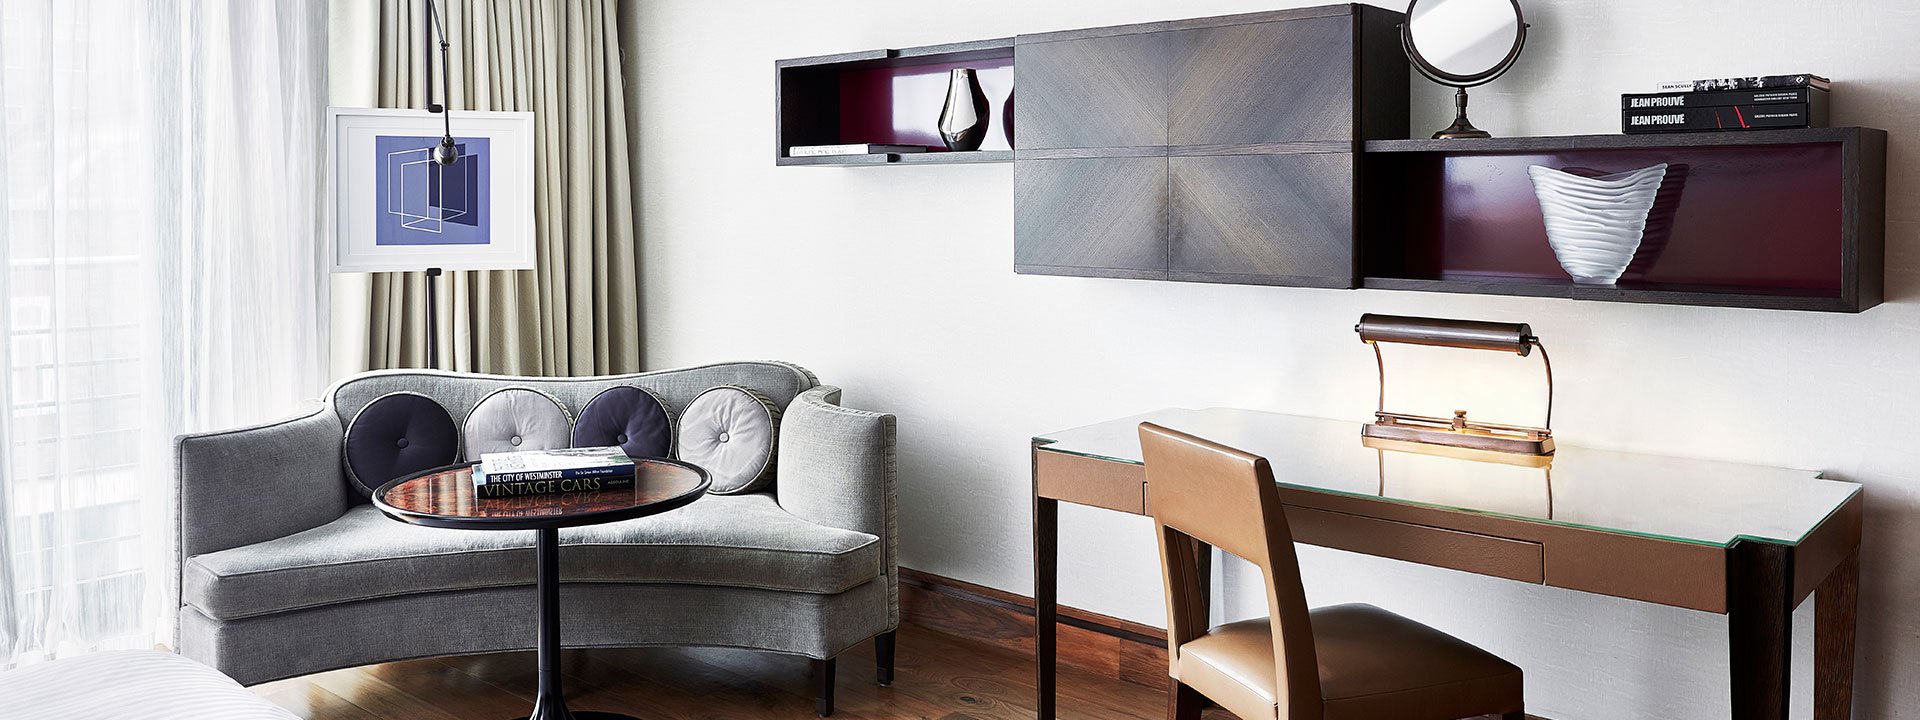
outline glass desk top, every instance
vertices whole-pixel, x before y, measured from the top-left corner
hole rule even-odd
[[[1034,437],[1041,450],[1141,465],[1137,426],[1146,420],[1267,458],[1278,483],[1285,487],[1340,494],[1714,546],[1728,546],[1741,537],[1795,545],[1862,489],[1857,483],[1821,479],[1818,472],[1560,446],[1547,468],[1529,467],[1366,447],[1362,444],[1359,423],[1228,408],[1202,410],[1169,409]]]

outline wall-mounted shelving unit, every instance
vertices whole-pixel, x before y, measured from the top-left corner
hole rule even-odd
[[[1015,272],[1136,279],[1469,293],[1590,300],[1842,312],[1860,312],[1883,301],[1886,133],[1869,127],[1695,133],[1435,140],[1397,138],[1407,134],[1407,68],[1398,43],[1399,14],[1359,4],[1326,6],[777,61],[776,165],[863,166],[1014,162]],[[1623,278],[1613,286],[1575,285],[1552,255],[1527,169],[1530,164],[1604,175],[1664,162],[1671,166],[1639,252]],[[982,151],[786,158],[792,145],[891,143],[940,147],[937,124],[950,68],[975,67],[988,96],[993,123]],[[1016,58],[1023,100],[1015,107]]]
[[[1861,127],[1677,134],[1371,141],[1365,144],[1359,247],[1364,260],[1361,287],[1673,304],[1857,312],[1882,302],[1885,131]],[[1638,252],[1626,275],[1614,286],[1576,285],[1560,268],[1548,244],[1539,207],[1527,170],[1530,164],[1611,173],[1664,163],[1670,166]]]
[[[984,163],[1012,161],[1010,101],[1013,82],[1013,38],[898,49],[888,49],[776,61],[776,102],[778,109],[775,155],[777,166],[837,166]],[[989,100],[990,124],[986,140],[977,152],[946,152],[936,126],[946,97],[949,69],[973,68]],[[856,143],[928,146],[930,152],[822,157],[787,157],[788,147]]]

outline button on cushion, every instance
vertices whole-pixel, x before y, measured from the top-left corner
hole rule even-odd
[[[364,495],[370,496],[380,485],[402,476],[455,463],[459,454],[459,433],[450,414],[436,401],[418,393],[398,392],[378,397],[357,413],[345,429],[344,458],[351,485]]]
[[[585,405],[574,428],[572,443],[574,447],[620,446],[631,457],[669,457],[673,449],[674,419],[664,402],[648,390],[633,386],[615,386],[602,391]]]
[[[556,449],[568,447],[572,429],[572,419],[558,400],[540,391],[523,387],[510,387],[497,390],[484,397],[467,416],[463,432],[468,458],[477,459],[485,453]]]
[[[684,409],[679,425],[678,458],[708,470],[711,480],[710,492],[717,494],[749,493],[763,488],[773,481],[775,442],[780,411],[770,400],[752,389],[724,384],[704,391]]]

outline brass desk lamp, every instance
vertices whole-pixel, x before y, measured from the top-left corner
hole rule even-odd
[[[1527,324],[1365,314],[1354,329],[1362,341],[1373,347],[1379,369],[1380,393],[1375,422],[1362,427],[1363,442],[1371,447],[1431,452],[1420,446],[1462,449],[1477,459],[1536,466],[1549,461],[1555,449],[1551,434],[1552,388],[1551,363],[1543,346]],[[1545,423],[1540,427],[1495,423],[1469,419],[1466,410],[1456,410],[1450,419],[1387,411],[1385,407],[1386,382],[1381,343],[1393,343],[1510,352],[1526,357],[1537,347],[1546,369],[1547,406]]]

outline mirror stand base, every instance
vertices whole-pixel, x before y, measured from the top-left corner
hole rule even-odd
[[[1449,127],[1433,134],[1433,139],[1490,138],[1492,134],[1474,127],[1462,117]]]
[[[1436,133],[1432,137],[1436,139],[1491,138],[1490,134],[1473,126],[1467,116],[1467,108],[1468,98],[1465,88],[1458,88],[1456,92],[1456,117],[1450,126]]]

